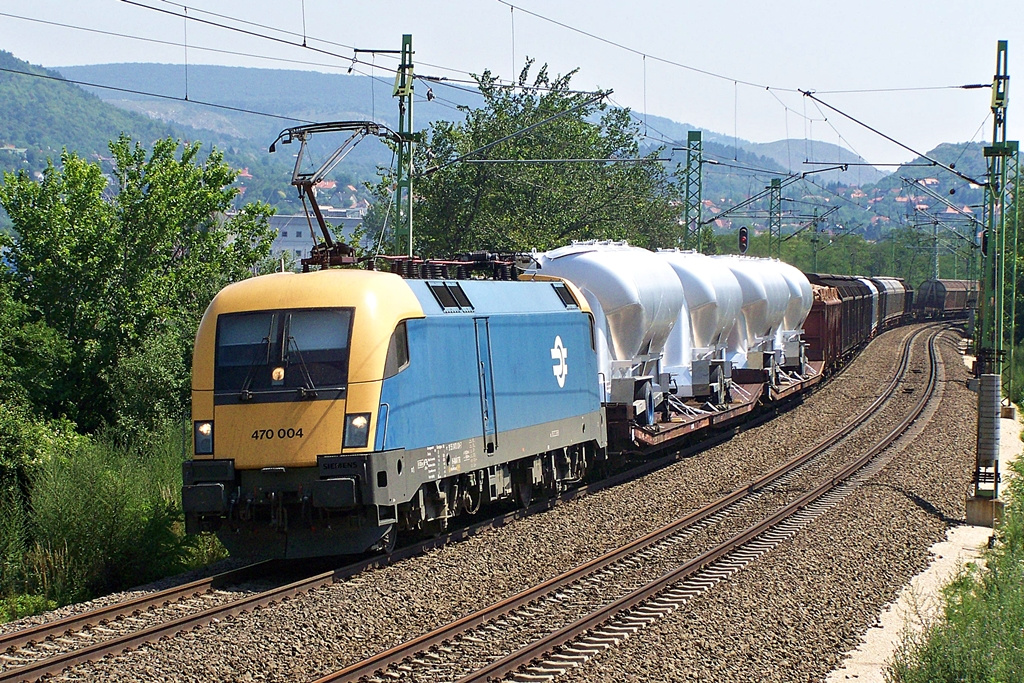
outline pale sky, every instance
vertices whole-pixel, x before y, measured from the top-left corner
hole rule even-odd
[[[923,153],[941,142],[991,141],[990,89],[965,90],[943,87],[992,82],[998,40],[1009,40],[1009,75],[1023,81],[1024,4],[1018,0],[863,0],[843,3],[818,0],[671,2],[664,0],[607,1],[475,0],[365,0],[356,3],[333,0],[136,0],[139,4],[211,20],[270,35],[269,26],[297,34],[274,33],[283,40],[320,48],[339,57],[197,23],[187,24],[188,62],[346,73],[353,48],[399,49],[403,33],[412,33],[417,73],[457,78],[488,69],[506,79],[530,56],[557,73],[580,69],[572,84],[581,89],[613,88],[612,103],[757,142],[808,138],[841,144],[877,164],[904,162],[913,155],[838,114],[818,107],[795,90],[815,90],[821,99]],[[114,62],[185,63],[185,20],[120,0],[0,0],[0,48],[32,63],[49,67]],[[168,46],[14,18],[22,17],[175,43]],[[1012,88],[1007,127],[1009,139],[1019,139],[1024,109],[1015,115]],[[247,53],[264,58],[209,52],[202,47]],[[250,22],[248,26],[206,14],[202,10]],[[828,93],[823,91],[902,89],[888,92]],[[393,66],[395,61],[378,55],[376,65]],[[531,15],[530,11],[573,28],[567,28]],[[357,72],[371,73],[370,66],[356,65]],[[666,61],[718,75],[710,76]]]

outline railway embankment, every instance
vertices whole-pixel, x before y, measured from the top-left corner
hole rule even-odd
[[[854,679],[861,683],[884,683],[888,668],[896,657],[904,658],[912,654],[908,648],[921,643],[929,630],[942,621],[946,603],[943,592],[959,577],[973,571],[985,571],[987,558],[985,551],[993,534],[992,528],[964,524],[949,529],[945,538],[930,548],[934,559],[924,571],[914,577],[880,616],[878,626],[867,631],[860,645],[849,653],[849,658],[829,675],[826,683],[842,683]],[[1017,417],[1001,419],[1001,468],[1008,477],[1016,476],[1016,472],[1010,468],[1015,467],[1024,447],[1021,437],[1021,423]]]

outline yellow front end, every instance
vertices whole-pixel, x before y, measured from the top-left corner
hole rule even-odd
[[[372,448],[381,384],[380,380],[350,385],[345,399],[303,401],[280,403],[259,403],[216,406],[214,410],[216,433],[214,457],[234,459],[236,469],[260,469],[266,467],[316,467],[318,455],[364,452]],[[369,414],[367,447],[342,449],[346,414]]]
[[[317,467],[317,455],[366,452],[373,449],[382,380],[389,343],[399,321],[423,317],[422,307],[405,282],[396,275],[370,271],[332,269],[305,274],[283,273],[253,278],[230,286],[217,295],[202,319],[194,348],[192,405],[194,424],[212,422],[212,454],[197,447],[195,459],[232,459],[236,470],[272,468]],[[319,392],[316,397],[302,396],[295,392],[266,392],[245,400],[214,385],[219,316],[247,312],[312,309],[350,309],[351,317],[347,386],[343,392]],[[366,445],[342,449],[347,415],[366,415]],[[302,372],[302,367],[295,361],[288,373]]]

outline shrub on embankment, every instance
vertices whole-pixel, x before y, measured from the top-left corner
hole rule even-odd
[[[129,587],[201,565],[219,556],[209,540],[188,538],[182,532],[179,498],[183,439],[181,428],[168,428],[154,434],[146,443],[127,447],[104,436],[94,437],[76,436],[63,440],[60,453],[50,453],[32,472],[27,494],[8,488],[0,497],[0,620],[10,619]]]
[[[896,683],[932,683],[941,681],[988,682],[1024,681],[1024,481],[1024,465],[1018,462],[1013,467],[1016,475],[1006,490],[1007,506],[1004,520],[997,532],[997,542],[994,548],[985,552],[985,569],[972,565],[963,569],[953,582],[944,589],[945,607],[942,616],[920,634],[907,636],[896,653],[886,673],[886,680]]]

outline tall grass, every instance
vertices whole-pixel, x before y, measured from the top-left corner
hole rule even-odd
[[[27,506],[11,493],[1,500],[0,543],[0,594],[6,618],[85,599],[180,572],[224,556],[223,548],[213,539],[184,537],[180,509],[181,466],[187,434],[177,427],[169,427],[135,444],[124,444],[102,437],[77,440],[68,450],[39,464],[32,477]]]
[[[1017,462],[1013,468],[1017,475],[1008,488],[1006,515],[997,532],[999,543],[985,555],[986,570],[968,567],[944,590],[946,604],[942,618],[918,635],[907,636],[897,651],[886,673],[886,680],[895,683],[928,683],[946,681],[985,682],[1024,681],[1024,483],[1024,464]]]
[[[1010,357],[1008,352],[1006,356],[1006,362],[1002,378],[1004,386],[1010,391],[1008,397],[1012,403],[1021,406],[1024,399],[1024,344],[1015,346],[1013,354],[1013,365],[1009,363]]]

